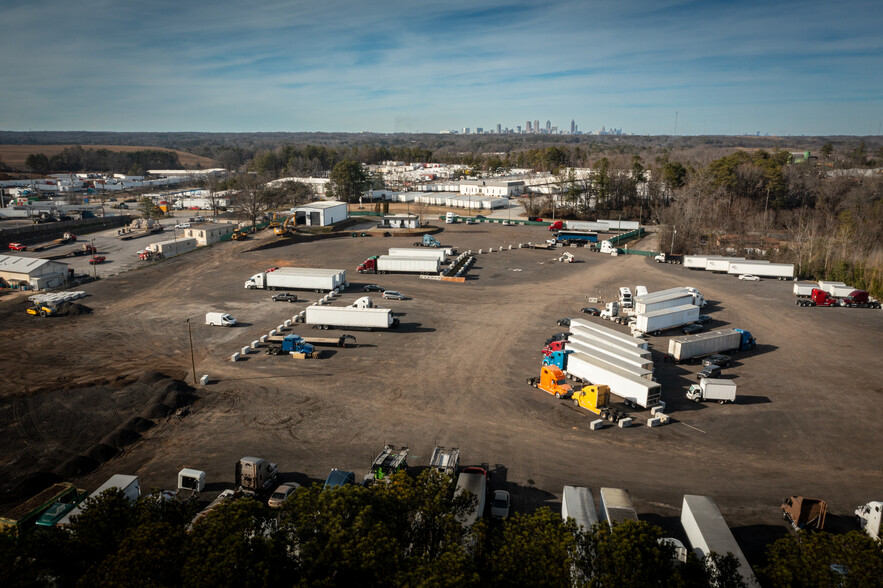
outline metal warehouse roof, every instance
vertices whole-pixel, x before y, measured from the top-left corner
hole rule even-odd
[[[311,209],[326,209],[341,206],[346,206],[346,203],[341,201],[322,201],[318,202],[315,202],[300,206],[292,208],[292,211],[295,211]]]
[[[0,271],[17,273],[28,274],[48,263],[66,266],[66,264],[45,259],[7,255],[0,255]]]

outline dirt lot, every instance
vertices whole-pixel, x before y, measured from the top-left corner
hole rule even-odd
[[[522,249],[480,255],[467,283],[454,284],[396,275],[359,275],[353,268],[366,257],[411,244],[413,238],[336,238],[254,252],[255,241],[223,244],[86,285],[91,316],[37,320],[24,314],[25,302],[7,298],[0,302],[3,438],[24,438],[30,455],[42,455],[42,470],[74,458],[141,413],[156,397],[156,389],[146,389],[134,400],[116,398],[151,369],[191,382],[187,319],[191,320],[197,374],[212,377],[184,416],[165,416],[97,470],[73,480],[92,490],[113,473],[137,473],[146,487],[174,487],[177,470],[185,466],[206,470],[214,491],[232,482],[234,461],[244,455],[260,455],[277,461],[288,479],[322,481],[331,467],[353,470],[361,477],[384,442],[411,447],[411,465],[425,465],[435,444],[460,446],[464,463],[488,464],[494,474],[493,485],[511,490],[517,511],[558,503],[562,485],[628,487],[641,516],[682,536],[676,525],[683,493],[714,496],[753,562],[762,543],[785,533],[777,507],[783,497],[797,493],[829,500],[833,528],[850,528],[852,508],[878,497],[883,481],[879,456],[880,423],[883,415],[879,370],[883,311],[796,307],[787,281],[740,282],[731,276],[695,272],[636,256],[608,256],[575,249],[578,264],[558,264],[552,251]],[[711,302],[712,327],[746,327],[757,337],[758,349],[738,355],[728,373],[736,377],[741,395],[736,405],[696,404],[683,398],[699,367],[656,363],[672,425],[588,431],[589,414],[525,385],[525,377],[538,374],[543,340],[557,331],[556,318],[577,316],[591,295],[613,298],[619,286],[638,284],[654,290],[683,285],[696,286]],[[367,282],[404,292],[410,300],[381,302],[400,315],[398,331],[357,333],[357,349],[326,348],[320,359],[300,361],[256,353],[234,364],[228,356],[304,308],[318,294],[302,292],[306,301],[290,304],[269,301],[272,293],[242,288],[246,278],[275,264],[347,269],[351,287],[336,304],[353,301]],[[466,250],[546,239],[544,228],[455,224],[437,235],[443,243]],[[29,471],[20,440],[0,448],[0,479],[13,482]],[[46,430],[61,418],[94,433],[78,435],[78,442],[28,433],[34,420]],[[243,324],[231,330],[204,326],[204,313],[212,310],[232,313]],[[56,403],[66,394],[65,411],[40,412],[43,401]],[[651,349],[665,351],[669,337],[650,337]],[[630,410],[640,424],[650,413]],[[110,421],[96,427],[95,413]],[[301,326],[293,332],[316,334]]]
[[[50,158],[62,152],[66,148],[74,145],[0,145],[0,160],[13,169],[26,169],[25,163],[28,155],[41,153]],[[97,145],[87,145],[83,149],[99,150],[103,149],[114,152],[129,152],[145,150],[152,150],[173,151],[178,154],[179,161],[187,168],[195,167],[199,165],[205,168],[214,167],[215,163],[209,158],[195,155],[183,151],[147,146]]]

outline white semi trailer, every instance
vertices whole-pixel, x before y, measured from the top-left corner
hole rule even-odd
[[[743,329],[724,329],[673,338],[669,340],[668,355],[672,357],[677,364],[691,359],[723,352],[731,352],[752,349],[756,346],[755,338],[747,331]]]
[[[812,290],[820,287],[821,282],[818,284],[811,282],[806,283],[796,282],[793,287],[793,294],[799,298],[811,298]]]
[[[442,248],[430,248],[416,247],[414,248],[391,248],[387,251],[389,256],[400,257],[419,257],[424,258],[437,259],[443,264],[449,254],[450,249]]]
[[[730,553],[737,558],[739,566],[738,571],[748,586],[758,586],[752,570],[712,497],[693,495],[684,495],[681,516],[681,522],[691,546],[698,557],[703,560],[711,551],[720,555]]]
[[[749,274],[761,277],[765,277],[776,278],[782,280],[791,280],[794,276],[794,264],[784,264],[755,261],[736,261],[729,264],[729,268],[727,273],[735,275]]]
[[[89,498],[97,498],[105,491],[113,489],[121,491],[125,497],[130,502],[135,502],[141,495],[141,490],[139,481],[137,476],[131,475],[115,474],[91,494]],[[61,519],[58,521],[57,526],[62,527],[69,525],[73,517],[77,516],[82,513],[88,501],[84,501],[74,508]]]
[[[633,331],[641,334],[650,333],[657,335],[668,329],[678,327],[695,322],[698,319],[700,307],[690,304],[655,311],[637,315],[637,320],[632,326]]]
[[[283,267],[256,274],[247,280],[243,286],[247,289],[295,289],[321,291],[333,291],[346,287],[346,270],[314,268]]]
[[[569,517],[575,521],[578,529],[586,531],[590,531],[594,524],[598,523],[598,516],[595,508],[594,499],[591,490],[585,487],[565,486],[563,487],[561,518],[566,521]]]
[[[357,267],[357,271],[361,273],[408,273],[439,274],[441,263],[437,257],[410,257],[387,255],[383,255],[375,257],[369,258]]]
[[[824,281],[820,281],[818,284],[818,288],[837,298],[848,296],[856,289],[842,282]],[[811,291],[810,289],[809,295],[811,295]]]
[[[727,273],[729,266],[730,261],[742,261],[746,259],[743,257],[709,257],[706,261],[706,271]]]
[[[682,292],[674,292],[660,296],[650,297],[641,297],[636,300],[635,308],[636,314],[645,314],[649,312],[691,304],[693,304],[693,295],[685,290]]]
[[[378,308],[362,308],[313,305],[305,308],[305,323],[319,329],[343,328],[350,329],[361,329],[365,330],[394,328],[398,326],[399,322],[390,309]]]
[[[598,334],[580,331],[573,329],[568,340],[571,341],[585,343],[606,348],[615,354],[643,359],[648,361],[652,361],[652,355],[650,351],[646,349],[627,346],[622,344],[618,341],[610,339]]]
[[[653,363],[652,359],[644,357],[604,345],[590,340],[578,339],[572,337],[565,342],[565,349],[583,353],[590,356],[601,357],[611,357],[626,363],[634,367],[652,371],[653,367]]]
[[[611,528],[616,524],[620,524],[628,520],[638,522],[639,520],[628,491],[624,489],[610,488],[601,487],[600,492],[600,520],[607,523]]]
[[[580,330],[598,334],[610,339],[618,341],[625,346],[647,350],[649,346],[646,341],[640,340],[610,328],[605,327],[583,319],[571,319],[571,331]]]
[[[566,373],[573,378],[599,385],[606,385],[610,387],[611,392],[622,398],[627,406],[640,406],[644,408],[648,408],[658,405],[661,397],[661,387],[659,383],[635,375],[596,358],[580,353],[573,353],[568,355],[567,360]]]

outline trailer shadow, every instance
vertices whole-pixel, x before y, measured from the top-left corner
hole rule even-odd
[[[739,527],[731,527],[731,531],[737,541],[749,563],[752,567],[759,566],[765,563],[767,546],[782,538],[789,536],[790,532],[786,526],[782,525],[748,525]]]
[[[421,327],[422,323],[400,323],[397,329],[391,329],[390,332],[396,332],[419,333],[436,332],[436,328],[426,327]]]
[[[741,405],[746,405],[763,404],[772,403],[771,399],[765,396],[745,395],[737,394],[737,397],[734,403]]]

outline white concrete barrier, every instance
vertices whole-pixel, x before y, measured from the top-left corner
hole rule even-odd
[[[209,375],[205,374],[199,379],[200,384],[204,386],[208,384],[209,379]]]
[[[265,343],[267,342],[268,336],[266,335],[262,335],[261,337],[260,335],[259,342],[261,343]]]
[[[285,326],[280,324],[276,329],[279,332],[281,332],[285,330]]]
[[[671,419],[670,415],[663,413],[657,413],[657,417],[660,419],[660,423],[663,424],[667,424],[669,423]]]
[[[658,406],[659,406],[664,410],[666,406],[666,402],[664,401],[659,401]]]
[[[231,361],[235,362],[239,360],[240,356],[240,354],[238,353],[233,353],[231,357]]]
[[[275,329],[268,332],[270,333],[268,335],[271,337],[276,335],[277,333],[278,332]]]
[[[257,349],[259,345],[259,340],[256,340],[252,341],[250,346],[252,350],[253,349]]]
[[[663,412],[664,408],[665,407],[659,406],[655,406],[651,408],[651,415],[656,416],[658,416],[658,414]]]
[[[241,353],[243,355],[247,355],[251,349],[247,346],[243,347],[242,346]]]
[[[631,426],[632,422],[633,419],[629,417],[621,419],[617,423],[620,428],[627,428]]]
[[[292,323],[292,321],[287,319],[283,322],[284,327],[290,327]]]
[[[479,249],[478,252],[479,256],[481,254],[483,254],[483,250],[481,249]]]
[[[661,419],[657,417],[655,417],[647,419],[647,426],[650,427],[655,427],[660,425],[661,423]]]
[[[589,426],[590,430],[599,430],[603,429],[604,425],[604,420],[602,419],[598,419],[591,422]]]

